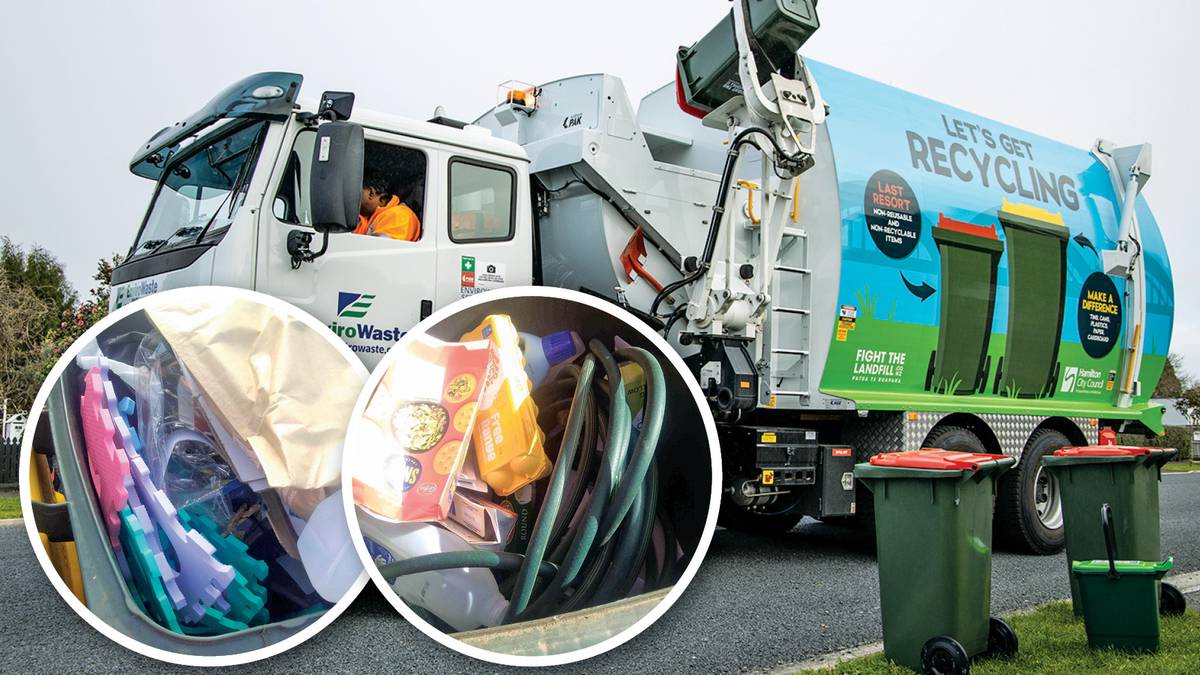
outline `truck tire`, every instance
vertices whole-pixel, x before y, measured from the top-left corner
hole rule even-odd
[[[718,519],[718,524],[725,528],[757,535],[773,535],[784,534],[795,528],[803,517],[803,512],[799,508],[783,513],[770,513],[771,506],[766,507],[764,512],[758,512],[734,503],[727,497],[723,496]]]
[[[927,438],[923,447],[933,449],[940,449],[959,452],[982,453],[988,452],[983,443],[975,433],[968,428],[957,426],[942,426],[934,429]]]
[[[1015,551],[1045,555],[1059,553],[1065,547],[1065,534],[1063,529],[1061,496],[1052,476],[1041,468],[1042,458],[1071,443],[1064,434],[1052,429],[1039,429],[1028,439],[1019,463],[999,480],[995,519],[995,532],[1000,543]]]

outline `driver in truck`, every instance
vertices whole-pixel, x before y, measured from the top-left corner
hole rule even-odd
[[[379,172],[366,174],[363,185],[359,224],[354,234],[374,236],[384,236],[403,241],[418,241],[421,236],[421,223],[415,212],[397,195],[392,191],[387,177]]]

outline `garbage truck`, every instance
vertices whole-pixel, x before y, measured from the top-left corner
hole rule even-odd
[[[129,169],[157,185],[135,241],[112,277],[114,307],[163,289],[207,284],[250,288],[282,298],[316,315],[371,366],[419,320],[461,298],[498,288],[541,284],[578,290],[618,303],[662,332],[690,366],[720,425],[724,482],[722,524],[762,533],[789,531],[804,516],[851,523],[867,515],[869,499],[857,500],[852,465],[878,453],[926,447],[1007,454],[1019,460],[998,487],[996,534],[1014,548],[1046,554],[1063,547],[1062,508],[1057,485],[1039,460],[1062,446],[1096,443],[1099,430],[1161,434],[1163,410],[1149,401],[1167,357],[1173,321],[1173,281],[1164,239],[1141,191],[1151,175],[1151,145],[1120,146],[1104,139],[1080,149],[803,57],[803,45],[819,27],[815,0],[738,0],[705,37],[678,50],[674,80],[634,104],[618,76],[585,74],[536,85],[502,84],[495,105],[467,124],[438,111],[427,121],[356,109],[353,92],[325,91],[316,101],[299,98],[303,76],[287,72],[258,73],[233,84],[192,115],[139,146]],[[358,234],[364,178],[413,209],[421,230],[414,241]]]

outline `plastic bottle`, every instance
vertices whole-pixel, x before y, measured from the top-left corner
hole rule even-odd
[[[540,386],[557,367],[572,361],[584,353],[585,347],[578,334],[570,330],[563,330],[541,337],[528,333],[520,332],[525,361],[525,368],[534,388]]]
[[[508,602],[499,591],[494,575],[485,568],[456,568],[399,577],[392,581],[392,587],[402,600],[425,608],[458,631],[499,625],[508,607]],[[402,523],[385,521],[359,510],[358,518],[363,534],[368,540],[368,549],[379,563],[387,563],[423,555],[442,552],[472,551],[476,549],[456,535],[438,526],[425,523]]]

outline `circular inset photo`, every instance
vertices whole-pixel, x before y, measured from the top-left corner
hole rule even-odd
[[[281,300],[228,288],[192,288],[156,294],[119,309],[86,332],[58,361],[35,400],[30,418],[35,432],[24,434],[20,491],[26,526],[42,567],[67,602],[89,623],[116,642],[147,656],[189,665],[230,665],[272,656],[311,637],[340,614],[366,582],[347,528],[340,488],[342,449],[348,420],[367,374],[360,360],[321,323]]]
[[[343,493],[356,547],[372,579],[402,615],[440,643],[475,658],[514,666],[561,665],[600,654],[634,637],[663,614],[684,591],[705,556],[716,522],[720,483],[716,427],[701,393],[676,352],[632,315],[607,301],[574,292],[543,287],[490,292],[452,305],[421,323],[392,349],[369,378],[350,420],[343,471]]]

